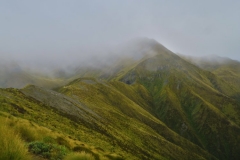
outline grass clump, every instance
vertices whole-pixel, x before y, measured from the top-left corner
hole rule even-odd
[[[28,154],[27,149],[20,137],[10,128],[4,124],[0,124],[0,147],[0,160],[29,160],[30,158]]]
[[[95,160],[94,156],[92,156],[92,155],[85,152],[82,152],[78,153],[72,153],[68,155],[63,159],[65,160]]]
[[[20,134],[21,138],[26,141],[29,142],[35,141],[35,140],[39,139],[38,135],[36,131],[36,130],[30,128],[30,126],[18,125],[16,128]]]

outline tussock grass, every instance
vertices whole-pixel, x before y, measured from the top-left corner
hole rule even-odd
[[[68,155],[63,159],[65,160],[95,160],[94,156],[92,156],[92,155],[85,152],[82,152],[78,153],[72,153]]]
[[[26,146],[24,145],[24,141],[22,140],[21,139],[19,135],[15,133],[13,129],[10,128],[6,125],[1,123],[0,126],[0,146],[0,160],[28,160],[30,159],[30,155],[29,157]]]
[[[41,130],[32,124],[28,121],[23,119],[21,119],[14,117],[8,117],[5,121],[7,126],[11,127],[16,133],[18,133],[22,140],[27,141],[25,142],[30,142],[38,140],[42,138],[41,131]]]
[[[16,129],[19,133],[22,139],[28,142],[34,141],[39,139],[39,136],[35,129],[30,128],[30,126],[26,126],[26,125],[21,124],[17,126],[16,125]]]

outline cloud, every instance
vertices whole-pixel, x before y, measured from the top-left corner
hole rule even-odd
[[[114,1],[110,0],[100,1],[79,1],[75,0],[71,1],[58,0],[52,1],[38,1],[24,0],[20,2],[0,1],[0,18],[1,22],[0,39],[0,59],[11,59],[24,62],[26,64],[38,64],[44,66],[50,66],[53,64],[58,64],[62,66],[66,66],[73,63],[77,63],[84,59],[90,59],[98,55],[107,55],[102,50],[121,43],[135,37],[147,37],[155,39],[171,50],[175,52],[191,55],[204,55],[215,54],[240,60],[239,50],[240,24],[239,20],[240,9],[240,2],[236,1],[231,3],[224,1],[205,1],[194,2],[189,0],[179,1],[155,1],[138,0],[128,1]]]

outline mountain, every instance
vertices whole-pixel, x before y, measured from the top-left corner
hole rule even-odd
[[[31,156],[42,157],[46,159],[57,159],[57,154],[62,160],[66,155],[78,152],[89,154],[96,159],[232,159],[239,159],[240,141],[240,103],[238,98],[239,90],[238,66],[239,62],[230,60],[226,63],[214,65],[204,60],[199,63],[188,58],[177,55],[172,52],[154,40],[144,38],[132,42],[125,48],[118,52],[125,52],[106,65],[87,66],[79,68],[69,82],[51,89],[34,85],[28,85],[21,89],[8,88],[0,90],[0,119],[7,119],[7,124],[20,134],[27,145]],[[40,143],[44,145],[51,145],[52,149],[45,155],[39,146],[33,150],[30,146]],[[66,146],[65,150],[57,149]],[[231,82],[227,79],[234,77]]]

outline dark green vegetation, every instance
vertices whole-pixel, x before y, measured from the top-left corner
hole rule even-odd
[[[140,43],[140,48],[146,48],[139,58],[134,57],[129,60],[120,60],[110,67],[83,69],[77,72],[76,77],[80,77],[61,87],[50,89],[29,85],[22,89],[0,89],[0,95],[1,123],[8,126],[10,131],[18,133],[19,138],[29,151],[29,157],[45,159],[76,159],[80,157],[87,159],[186,159],[240,159],[240,106],[239,97],[240,93],[239,80],[239,71],[230,65],[223,64],[218,66],[198,65],[192,61],[181,58],[153,40],[145,40]],[[239,66],[240,62],[234,61],[233,65]]]

